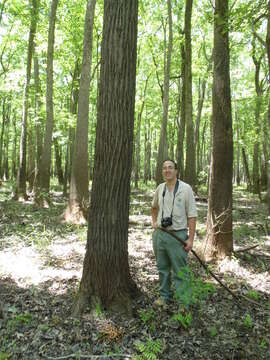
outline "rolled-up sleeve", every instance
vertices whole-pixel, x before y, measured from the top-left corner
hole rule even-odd
[[[188,192],[187,194],[188,198],[186,212],[187,212],[187,216],[188,218],[197,217],[197,211],[195,199],[192,189],[189,185],[188,188]]]

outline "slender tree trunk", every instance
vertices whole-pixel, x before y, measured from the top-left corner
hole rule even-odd
[[[214,64],[213,91],[212,104],[213,108],[212,129],[212,147],[210,177],[209,192],[208,214],[207,219],[207,235],[205,241],[205,248],[207,255],[212,256],[223,257],[231,254],[233,247],[232,224],[232,187],[233,153],[232,121],[231,106],[230,77],[229,66],[230,58],[229,54],[228,17],[228,0],[215,0],[214,28]]]
[[[46,125],[44,141],[42,154],[40,162],[40,166],[38,170],[37,179],[38,193],[36,194],[38,199],[40,190],[48,194],[50,187],[50,175],[51,163],[52,141],[52,136],[54,120],[53,103],[53,62],[54,52],[55,30],[56,12],[58,4],[58,0],[52,0],[51,5],[49,20],[48,41],[47,56],[47,60],[46,99]]]
[[[185,48],[183,44],[181,47],[181,77],[182,81],[181,100],[181,111],[179,128],[178,133],[178,139],[177,150],[178,148],[177,156],[177,160],[179,172],[179,177],[184,180],[184,147],[185,131],[186,127],[185,106],[186,87],[185,72]]]
[[[57,175],[59,185],[63,185],[64,183],[64,176],[62,168],[62,156],[61,151],[59,147],[58,141],[55,137],[54,141],[55,159],[55,163]]]
[[[236,130],[237,142],[236,147],[237,145],[236,154],[236,181],[238,187],[240,184],[241,179],[240,174],[240,129],[239,127],[237,107],[235,105],[235,116]]]
[[[21,127],[20,148],[19,166],[18,171],[17,178],[17,182],[15,190],[14,196],[15,200],[22,197],[27,200],[26,187],[26,154],[27,146],[26,148],[27,140],[27,123],[29,100],[29,86],[31,75],[31,71],[32,59],[34,48],[34,40],[36,32],[39,10],[39,0],[32,0],[30,4],[31,8],[31,20],[29,36],[28,41],[27,64],[23,98],[23,106]]]
[[[104,13],[101,68],[99,88],[97,115],[96,144],[94,171],[91,200],[88,221],[88,231],[86,251],[79,293],[74,309],[74,314],[78,314],[83,310],[85,305],[90,301],[93,308],[97,302],[109,309],[130,313],[131,309],[130,297],[135,287],[130,274],[128,260],[128,227],[130,188],[133,142],[136,69],[137,20],[138,12],[138,1],[114,0],[104,0]]]
[[[9,153],[8,155],[9,147],[9,129],[10,125],[11,109],[11,104],[9,100],[7,101],[9,101],[7,105],[7,111],[5,116],[6,120],[6,128],[4,136],[4,150],[3,167],[3,171],[4,179],[7,180],[9,179]]]
[[[29,138],[28,145],[28,155],[27,174],[27,179],[29,183],[29,190],[30,194],[33,190],[35,177],[35,144],[34,139],[32,126],[29,126],[28,137]]]
[[[247,185],[247,191],[250,191],[251,189],[251,181],[249,169],[248,162],[245,150],[242,146],[242,156],[244,168],[245,174]]]
[[[3,165],[2,167],[3,159],[3,154],[4,136],[5,132],[6,116],[6,107],[7,109],[6,102],[6,97],[4,97],[2,101],[2,123],[0,137],[0,179],[2,179],[3,175]]]
[[[206,84],[206,80],[204,79],[201,81],[199,78],[199,93],[197,109],[196,123],[195,130],[195,147],[197,164],[196,168],[197,174],[201,171],[200,158],[200,154],[201,150],[200,145],[200,129],[201,117],[203,106],[205,95]]]
[[[141,150],[140,146],[141,140],[141,122],[144,108],[148,81],[149,80],[149,76],[148,76],[145,82],[144,91],[143,91],[141,107],[137,118],[137,125],[135,142],[134,171],[134,176],[135,188],[138,189],[138,182],[140,178],[141,171],[140,166],[141,168],[141,159],[140,154]]]
[[[169,98],[169,88],[170,76],[171,58],[173,42],[172,24],[172,20],[171,1],[167,0],[168,13],[169,25],[169,35],[167,55],[164,68],[165,68],[164,75],[164,81],[163,104],[163,113],[161,129],[160,136],[158,151],[157,165],[156,172],[156,183],[159,184],[163,181],[162,170],[162,164],[164,160],[168,157],[168,150],[167,127],[168,118]],[[166,52],[166,46],[164,50]]]
[[[88,168],[88,129],[89,107],[89,96],[92,54],[92,42],[95,8],[96,0],[88,0],[87,5],[85,19],[84,36],[83,59],[81,74],[78,102],[78,112],[77,125],[73,155],[70,189],[68,205],[64,215],[65,220],[77,223],[84,223],[87,217],[87,210],[89,203],[89,191]]]
[[[41,89],[39,75],[39,67],[38,58],[36,54],[34,56],[34,72],[35,94],[35,116],[36,122],[35,120],[36,141],[36,160],[37,164],[38,164],[41,158],[42,152],[42,123],[43,123],[41,115]]]
[[[196,153],[195,146],[193,117],[192,102],[192,58],[191,35],[191,21],[193,0],[186,0],[185,19],[185,79],[186,83],[185,88],[185,105],[186,139],[186,153],[185,176],[185,181],[190,184],[193,189],[196,184]]]
[[[14,110],[13,112],[13,117],[12,121],[13,127],[13,132],[14,136],[13,141],[12,158],[12,178],[14,179],[16,178],[17,170],[17,160],[16,162],[17,156],[17,133],[16,114]]]

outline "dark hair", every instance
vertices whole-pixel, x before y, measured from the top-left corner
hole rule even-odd
[[[169,161],[173,163],[176,171],[177,169],[177,163],[173,160],[169,158],[167,159],[166,159],[162,162],[162,166],[166,161]]]

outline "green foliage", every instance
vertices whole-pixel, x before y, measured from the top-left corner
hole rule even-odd
[[[140,310],[139,311],[139,316],[143,323],[148,326],[149,331],[151,332],[155,331],[156,327],[154,320],[155,320],[155,313],[153,309],[144,310],[142,309]]]
[[[192,303],[195,304],[199,302],[201,300],[205,299],[211,294],[215,291],[213,284],[209,283],[203,281],[203,279],[199,278],[196,279],[192,273],[191,277],[192,299]]]
[[[9,359],[11,355],[8,353],[0,351],[0,360],[8,360]]]
[[[155,319],[155,314],[153,309],[144,310],[142,309],[140,310],[139,311],[139,316],[142,321],[145,325],[151,321]]]
[[[267,322],[267,324],[270,330],[270,317],[268,317]]]
[[[254,324],[252,319],[250,315],[250,314],[247,313],[245,316],[243,323],[245,327],[249,329],[253,327]]]
[[[161,340],[159,339],[154,340],[150,339],[149,339],[144,343],[140,341],[139,341],[135,343],[136,349],[142,354],[135,357],[135,360],[154,360],[158,359],[158,354],[162,354],[163,350],[163,344]]]
[[[16,314],[15,317],[9,320],[8,319],[7,328],[9,330],[13,330],[17,328],[21,327],[28,324],[32,321],[32,316],[30,313],[26,312],[21,314]]]
[[[209,330],[209,332],[210,336],[214,338],[215,337],[217,336],[217,330],[216,326],[212,326]]]
[[[175,313],[172,317],[172,320],[175,321],[179,322],[182,327],[186,329],[191,326],[192,322],[192,316],[191,312],[184,313],[180,312],[176,314]]]
[[[252,299],[257,300],[259,300],[260,296],[258,292],[254,290],[250,290],[247,292],[247,296]]]

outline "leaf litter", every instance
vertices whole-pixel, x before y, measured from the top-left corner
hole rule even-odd
[[[0,314],[0,359],[124,359],[214,359],[270,359],[270,278],[269,274],[270,256],[270,237],[265,231],[265,226],[261,226],[267,217],[265,210],[254,198],[248,199],[237,193],[234,215],[237,226],[235,240],[235,249],[259,243],[259,247],[246,252],[237,253],[229,260],[211,265],[215,272],[231,289],[252,299],[261,306],[243,301],[241,309],[235,302],[212,278],[207,275],[194,258],[190,257],[189,262],[194,279],[197,297],[188,312],[180,313],[176,301],[165,311],[154,309],[153,304],[158,295],[158,276],[151,245],[151,220],[149,214],[152,195],[136,191],[132,197],[129,236],[129,260],[132,275],[143,295],[133,301],[133,319],[110,315],[100,309],[99,317],[93,318],[87,309],[81,319],[71,318],[71,311],[81,276],[85,247],[87,227],[66,225],[56,221],[64,206],[64,200],[57,196],[57,204],[49,209],[36,209],[30,203],[25,204],[6,201],[1,204],[0,239],[0,298],[2,310]],[[195,248],[199,248],[205,229],[206,205],[198,202],[199,219]]]

